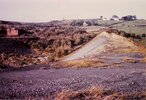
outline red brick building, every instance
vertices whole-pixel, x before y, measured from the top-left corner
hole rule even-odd
[[[7,36],[18,36],[18,30],[17,30],[14,28],[10,28],[8,29],[7,30]]]

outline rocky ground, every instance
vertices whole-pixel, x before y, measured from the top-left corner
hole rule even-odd
[[[53,99],[56,95],[56,93],[67,90],[72,89],[76,91],[76,90],[85,89],[92,86],[102,86],[104,89],[108,90],[112,90],[122,94],[129,93],[136,93],[140,92],[145,91],[146,87],[146,83],[145,85],[146,79],[146,68],[145,63],[139,62],[124,62],[122,63],[123,67],[112,66],[97,68],[64,68],[60,69],[52,68],[48,65],[44,66],[42,65],[38,66],[38,68],[32,70],[28,69],[24,70],[16,70],[0,72],[0,98],[3,99],[9,99],[40,98],[46,98]],[[113,57],[109,57],[109,55],[107,55],[107,59],[104,59],[110,62],[112,61],[116,61],[119,56],[119,60],[121,60],[122,55],[114,55]],[[143,58],[143,56],[139,55],[132,54],[128,57]],[[106,57],[105,55],[104,58]]]

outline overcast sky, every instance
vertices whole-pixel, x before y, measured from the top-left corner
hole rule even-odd
[[[109,17],[116,14],[116,15],[120,16],[132,14],[132,15],[136,15],[139,17],[137,18],[142,18],[146,19],[146,0],[0,0],[0,20],[10,20],[14,21],[33,22],[42,22],[59,19],[67,19],[90,18],[99,18],[99,16]]]

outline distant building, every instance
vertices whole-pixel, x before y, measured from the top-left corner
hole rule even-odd
[[[17,30],[14,28],[10,28],[8,29],[7,30],[7,36],[18,36],[18,30]]]
[[[88,26],[88,25],[84,20],[83,26]]]

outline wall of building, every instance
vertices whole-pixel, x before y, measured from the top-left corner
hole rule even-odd
[[[14,28],[9,28],[11,29],[7,29],[7,36],[18,36],[18,30],[17,30]]]

